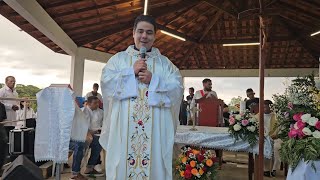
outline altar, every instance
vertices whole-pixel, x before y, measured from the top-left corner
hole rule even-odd
[[[178,126],[175,138],[175,142],[174,157],[178,157],[176,153],[179,153],[179,147],[186,145],[201,147],[208,149],[221,150],[239,152],[245,152],[249,153],[248,166],[248,173],[249,179],[252,179],[253,168],[253,159],[252,154],[257,155],[259,154],[259,150],[258,143],[252,148],[249,143],[245,141],[241,140],[235,140],[229,133],[227,127],[214,127],[200,126],[196,126],[197,131],[191,131],[192,126]],[[272,147],[273,149],[272,141],[270,137],[266,137],[264,144],[264,157],[270,159],[273,154]]]
[[[191,127],[189,126],[178,126],[177,131],[175,138],[175,143],[182,145],[189,145],[206,148],[211,149],[216,149],[229,151],[244,152],[252,153],[258,155],[259,151],[258,147],[258,143],[253,147],[250,146],[248,142],[240,140],[236,141],[229,133],[227,127],[216,127],[196,126],[197,131],[190,131]],[[270,137],[266,137],[264,145],[264,156],[269,159],[272,157],[272,142]]]

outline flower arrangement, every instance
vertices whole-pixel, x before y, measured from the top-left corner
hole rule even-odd
[[[215,155],[211,153],[211,151],[210,150],[198,149],[186,146],[182,148],[181,149],[181,153],[178,158],[176,164],[176,173],[180,180],[196,179],[203,180],[212,180],[216,179],[217,173],[217,167],[218,167]]]
[[[320,140],[319,101],[318,99],[319,91],[315,86],[313,75],[301,78],[299,77],[293,80],[291,85],[288,87],[283,95],[273,95],[274,103],[273,108],[277,115],[278,123],[278,127],[280,131],[279,136],[283,141],[280,151],[280,154],[282,161],[288,163],[291,167],[294,170],[300,161],[303,160],[306,162],[312,162],[312,165],[315,169],[313,161],[320,160]]]
[[[247,111],[248,112],[238,114],[236,115],[230,115],[229,122],[229,132],[233,138],[234,136],[235,140],[237,140],[241,139],[244,141],[248,141],[251,146],[253,146],[257,143],[258,137],[258,129],[259,129],[258,125],[258,121],[251,113]]]

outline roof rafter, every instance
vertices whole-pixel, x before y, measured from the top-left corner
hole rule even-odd
[[[237,18],[238,13],[237,15],[237,13],[232,11],[232,10],[226,8],[227,5],[229,5],[229,1],[224,1],[222,4],[222,1],[206,0],[202,0],[205,2],[209,4],[219,10],[229,15],[234,18]],[[221,3],[218,3],[219,2]]]
[[[223,15],[223,11],[219,10],[215,15],[214,17],[210,22],[208,26],[207,26],[199,40],[200,43],[203,39],[208,33],[215,24],[221,17]]]
[[[134,21],[134,19],[128,22],[127,22],[108,30],[109,31],[102,30],[94,32],[90,32],[90,34],[88,34],[78,37],[80,40],[76,43],[81,46],[86,44],[92,42],[99,40],[102,38],[106,37],[115,33],[124,31],[129,29],[132,28]],[[185,8],[189,3],[191,0],[184,0],[183,2],[176,4],[178,5],[168,7],[168,8],[159,7],[155,8],[150,8],[150,14],[153,15],[154,18],[158,18],[169,13],[176,11],[181,8]],[[143,9],[141,9],[140,12],[141,14],[143,11]]]
[[[310,36],[306,34],[303,35],[302,33],[298,33],[295,28],[290,25],[286,22],[284,21],[280,18],[276,18],[276,20],[288,30],[292,35],[293,36],[297,38],[296,40],[301,44],[303,48],[307,51],[314,60],[318,63],[318,58],[320,54],[311,49],[307,42],[306,43],[306,38],[307,38]]]

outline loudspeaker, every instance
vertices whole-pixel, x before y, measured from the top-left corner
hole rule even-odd
[[[6,168],[2,176],[2,179],[5,180],[42,180],[44,179],[42,173],[41,169],[31,162],[28,158],[23,155],[20,155]]]

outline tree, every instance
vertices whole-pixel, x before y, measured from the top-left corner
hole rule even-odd
[[[16,86],[16,90],[20,98],[25,98],[36,99],[36,95],[40,90],[41,92],[41,89],[35,86],[31,85],[27,85],[17,84]],[[37,110],[37,106],[36,102],[31,102],[30,105],[34,110],[35,111]]]

